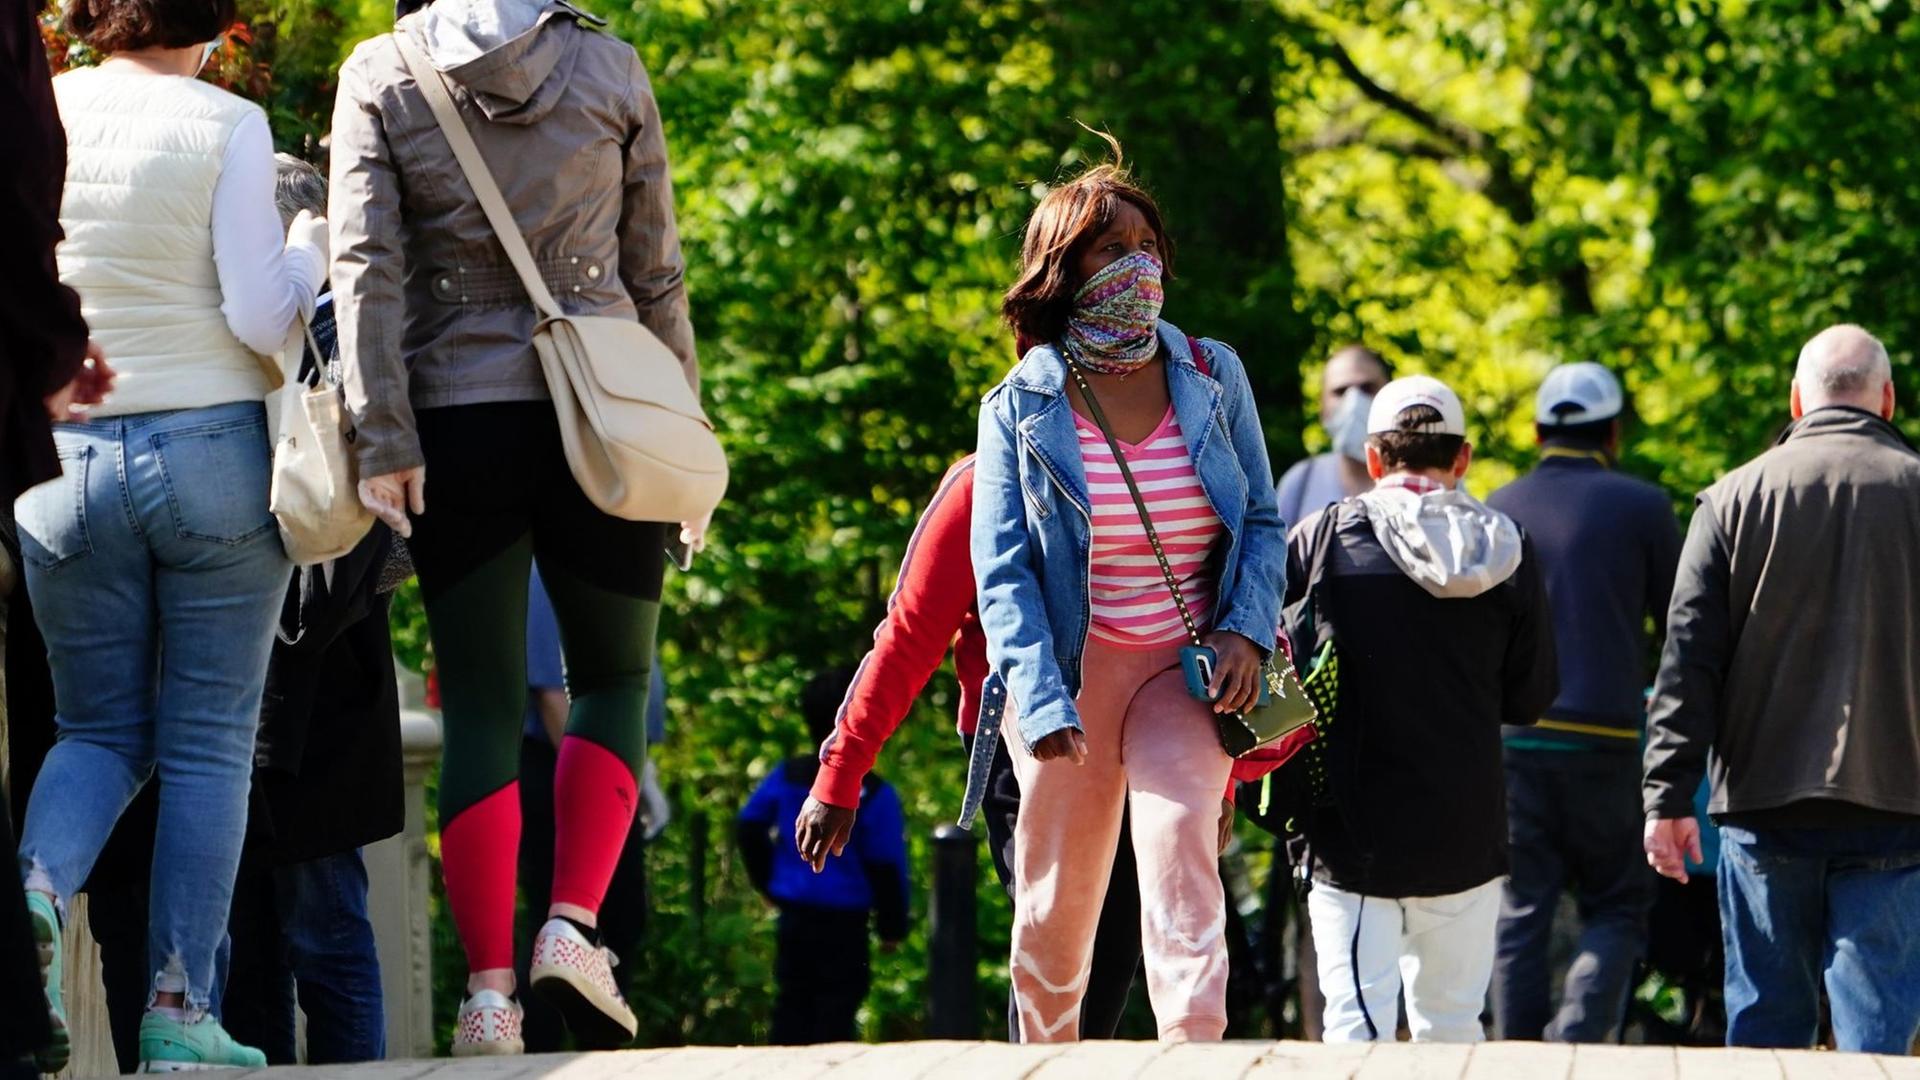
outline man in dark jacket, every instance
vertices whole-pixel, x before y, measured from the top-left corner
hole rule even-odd
[[[231,965],[224,999],[224,1021],[230,1033],[265,1052],[270,1064],[339,1064],[385,1057],[385,1022],[380,972],[368,909],[369,882],[360,849],[399,832],[405,824],[397,683],[388,616],[392,594],[412,572],[404,547],[379,523],[350,553],[325,564],[300,568],[289,587],[263,693],[245,852],[237,878],[230,920]],[[312,164],[277,154],[276,201],[284,229],[301,212],[325,213],[326,181]],[[304,350],[300,374],[331,380],[335,335],[332,296],[324,292],[309,325],[314,346]],[[296,1055],[295,999],[306,1020],[305,1057]]]
[[[1409,1027],[1415,1040],[1472,1042],[1484,1036],[1479,1019],[1492,969],[1501,877],[1507,872],[1507,826],[1501,750],[1501,725],[1531,725],[1553,699],[1557,685],[1551,621],[1538,563],[1518,526],[1459,487],[1471,459],[1461,404],[1450,388],[1418,375],[1387,384],[1369,410],[1368,467],[1377,487],[1308,518],[1292,535],[1288,573],[1289,627],[1296,656],[1318,655],[1318,642],[1331,638],[1340,660],[1338,709],[1326,755],[1335,806],[1317,811],[1307,824],[1313,882],[1308,900],[1329,1041],[1394,1039],[1404,964]]]
[[[1489,497],[1489,505],[1515,519],[1536,545],[1553,613],[1560,692],[1537,726],[1507,729],[1504,741],[1512,865],[1504,896],[1494,983],[1495,1014],[1501,1038],[1586,1042],[1610,1041],[1621,1026],[1637,962],[1643,956],[1655,879],[1640,856],[1639,756],[1648,670],[1647,619],[1662,631],[1680,542],[1671,500],[1662,489],[1614,470],[1625,398],[1617,378],[1598,363],[1560,365],[1547,375],[1536,398],[1536,431],[1544,450],[1536,469]],[[1549,939],[1562,892],[1571,888],[1577,896],[1582,932],[1556,1013],[1550,987]]]
[[[0,654],[6,648],[7,598],[22,582],[14,555],[12,504],[18,494],[61,473],[49,427],[53,418],[66,418],[71,407],[97,403],[110,387],[112,377],[103,357],[90,345],[77,294],[59,282],[54,251],[63,234],[58,218],[65,175],[66,143],[50,84],[47,60],[36,17],[40,4],[9,0],[0,14],[0,159],[8,163],[0,188],[0,218],[8,229],[0,249],[0,385],[0,549]],[[66,1064],[68,1042],[64,1029],[54,1047],[23,893],[9,876],[0,885],[0,1016],[0,1076],[37,1071],[20,1060],[37,1053],[38,1067],[53,1072]],[[11,817],[0,798],[0,851],[12,852],[16,845]],[[4,681],[0,679],[0,736],[7,729]]]
[[[1644,794],[1647,860],[1662,874],[1685,882],[1687,858],[1699,862],[1699,828],[1690,804],[1704,770],[1712,773],[1709,812],[1722,826],[1719,871],[1730,1045],[1808,1047],[1817,1035],[1823,981],[1838,1049],[1905,1055],[1920,1023],[1920,794],[1920,456],[1890,423],[1896,400],[1883,345],[1858,326],[1834,326],[1803,347],[1792,388],[1792,424],[1777,445],[1701,493],[1680,561],[1649,727]]]
[[[222,1001],[226,1026],[265,1052],[271,1064],[339,1064],[381,1059],[386,1049],[381,976],[368,908],[369,881],[360,849],[399,832],[405,824],[398,693],[388,618],[391,595],[408,574],[390,530],[379,523],[351,553],[325,565],[300,568],[290,587],[263,695],[248,831],[230,917],[231,967]],[[306,1019],[304,1057],[297,1055],[295,1000]]]

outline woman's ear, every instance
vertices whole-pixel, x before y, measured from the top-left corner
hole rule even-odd
[[[1452,471],[1454,479],[1458,481],[1462,479],[1470,466],[1472,455],[1472,447],[1470,443],[1463,442],[1456,456]]]
[[[1367,474],[1371,479],[1377,482],[1385,475],[1386,471],[1379,451],[1370,441],[1365,448]]]

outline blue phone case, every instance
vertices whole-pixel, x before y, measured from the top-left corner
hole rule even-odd
[[[1212,665],[1218,660],[1214,650],[1203,646],[1189,645],[1180,650],[1180,662],[1189,694],[1198,701],[1211,702],[1214,698],[1208,691]]]
[[[1189,645],[1182,648],[1180,654],[1181,666],[1189,694],[1197,700],[1210,703],[1214,698],[1208,691],[1211,669],[1217,661],[1217,655],[1213,649],[1203,646]],[[1269,687],[1262,678],[1259,688],[1258,705],[1265,705],[1270,699]]]

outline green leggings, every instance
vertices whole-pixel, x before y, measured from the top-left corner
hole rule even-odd
[[[442,822],[517,778],[524,719],[528,705],[526,628],[532,543],[529,537],[468,572],[462,579],[429,599],[426,605],[438,672],[446,731],[439,801]],[[638,775],[646,750],[644,721],[659,604],[594,587],[565,569],[542,562],[541,573],[559,625],[571,703],[566,731],[609,749]]]
[[[561,636],[571,708],[566,731],[605,747],[638,775],[645,752],[644,718],[664,568],[665,524],[618,520],[593,507],[574,480],[563,455],[553,407],[547,402],[505,402],[418,410],[415,419],[431,481],[426,513],[417,517],[410,547],[420,578],[440,683],[444,724],[444,750],[439,799],[441,825],[516,779],[527,700],[526,645],[529,576],[535,557],[554,607]]]

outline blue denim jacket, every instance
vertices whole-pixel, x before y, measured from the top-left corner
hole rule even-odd
[[[1020,736],[1029,748],[1054,731],[1081,726],[1074,702],[1081,684],[1081,664],[1089,623],[1090,501],[1072,409],[1063,389],[1068,375],[1061,353],[1050,344],[1032,348],[982,403],[970,544],[990,669],[1005,685],[1017,714]],[[1203,341],[1212,375],[1200,373],[1182,331],[1162,321],[1158,331],[1168,357],[1166,376],[1175,413],[1209,501],[1224,525],[1227,543],[1219,560],[1214,629],[1239,633],[1270,654],[1273,648],[1285,573],[1285,530],[1278,511],[1262,429],[1243,366],[1234,351],[1217,341]]]

